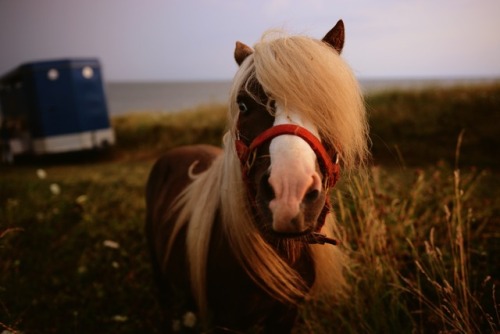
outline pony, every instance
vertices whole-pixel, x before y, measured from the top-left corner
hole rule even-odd
[[[342,165],[343,174],[364,166],[368,157],[368,129],[363,99],[358,83],[349,67],[340,55],[344,44],[344,25],[341,19],[321,40],[299,35],[288,35],[282,32],[267,32],[252,48],[238,41],[233,55],[238,65],[230,93],[227,132],[223,135],[223,148],[206,145],[194,145],[175,148],[169,151],[153,165],[146,187],[146,233],[167,332],[185,331],[232,332],[262,331],[269,332],[291,332],[298,316],[298,307],[306,302],[321,298],[341,299],[349,289],[344,274],[349,262],[345,251],[335,244],[343,235],[331,212],[329,192],[339,178]]]

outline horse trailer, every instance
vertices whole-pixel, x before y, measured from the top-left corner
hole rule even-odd
[[[25,63],[9,72],[0,78],[0,145],[2,149],[2,160],[12,160],[16,155],[27,154],[39,155],[105,148],[114,144],[115,140],[114,132],[110,124],[103,84],[101,70],[98,59],[70,59]]]

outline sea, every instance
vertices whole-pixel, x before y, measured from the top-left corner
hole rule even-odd
[[[231,81],[197,81],[193,82],[109,82],[105,84],[105,89],[110,115],[114,116],[132,113],[151,112],[176,112],[190,109],[201,105],[227,103],[231,85]],[[451,79],[360,79],[361,89],[365,95],[376,94],[384,91],[401,90],[416,90],[437,87],[467,86],[496,83],[500,83],[500,78],[477,78],[473,79],[455,78]]]

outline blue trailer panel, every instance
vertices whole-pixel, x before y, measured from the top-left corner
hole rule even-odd
[[[114,133],[110,125],[104,90],[101,69],[97,59],[66,59],[51,61],[35,62],[24,64],[3,76],[0,80],[0,111],[2,115],[2,142],[13,154],[28,153],[40,154],[54,153],[97,148],[114,144]]]

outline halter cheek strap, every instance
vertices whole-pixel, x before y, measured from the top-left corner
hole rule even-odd
[[[256,150],[262,145],[280,135],[292,135],[297,136],[304,140],[312,149],[316,155],[320,169],[324,176],[324,187],[327,193],[329,189],[333,187],[340,178],[340,167],[337,161],[333,162],[330,157],[325,148],[315,135],[303,127],[292,124],[282,124],[270,128],[266,130],[259,135],[251,142],[249,146],[239,138],[236,139],[235,144],[236,149],[241,165],[243,177],[249,191],[254,189],[248,177],[249,172],[255,160],[256,154]],[[318,224],[316,232],[320,231],[325,222],[326,216],[330,210],[330,205],[329,196],[327,195],[324,207],[318,219]],[[333,240],[321,235],[322,239],[312,243],[327,243],[336,244]]]

